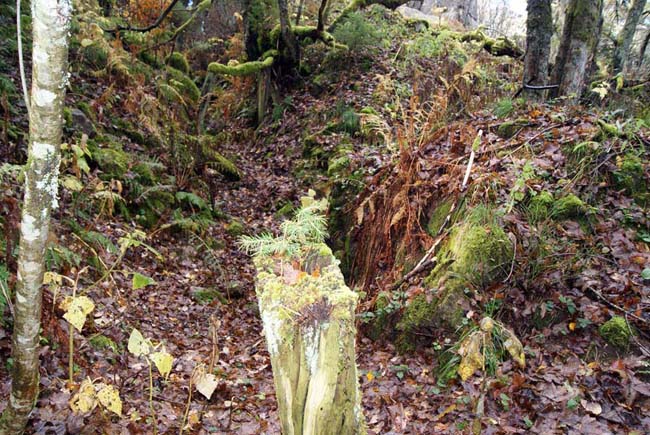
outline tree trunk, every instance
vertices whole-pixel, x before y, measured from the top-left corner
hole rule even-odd
[[[615,74],[623,72],[628,58],[631,46],[636,30],[638,24],[646,4],[646,0],[634,0],[628,13],[624,26],[619,35],[613,56],[613,69]]]
[[[550,0],[528,0],[527,11],[528,11],[527,22],[527,48],[524,63],[523,85],[530,85],[543,86],[547,84],[550,50],[551,39],[553,32],[552,12]],[[542,97],[543,93],[536,91],[528,91],[527,93],[533,98],[538,97]]]
[[[298,271],[285,261],[264,257],[256,257],[255,262],[257,271],[256,290],[267,343],[271,359],[282,431],[286,435],[350,435],[366,433],[365,421],[362,415],[355,357],[355,309],[358,296],[346,286],[336,261],[327,247],[323,246],[310,266],[305,267],[306,271]]]
[[[277,0],[279,11],[281,38],[284,45],[284,50],[282,50],[283,56],[289,63],[291,67],[298,65],[300,57],[300,48],[292,29],[289,17],[288,6],[287,0]]]
[[[42,282],[44,270],[44,257],[48,235],[51,210],[57,206],[58,175],[60,160],[60,146],[62,134],[62,114],[67,76],[68,36],[72,8],[70,0],[32,0],[33,45],[32,92],[30,118],[30,140],[24,187],[25,191],[22,214],[12,351],[14,362],[12,377],[12,389],[7,407],[0,420],[0,433],[18,434],[23,431],[38,395],[39,373],[38,347],[42,297]]]
[[[603,4],[603,0],[570,0],[567,7],[562,39],[556,60],[552,81],[560,86],[552,93],[551,97],[564,96],[569,96],[570,101],[576,102],[582,94],[588,76],[587,72],[590,62],[593,58],[600,31]]]
[[[650,31],[648,31],[641,45],[639,52],[638,66],[641,66],[643,63],[648,44],[649,44],[650,40]]]

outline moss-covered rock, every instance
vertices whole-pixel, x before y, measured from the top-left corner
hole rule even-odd
[[[168,75],[167,84],[176,90],[185,102],[197,104],[201,96],[201,92],[195,82],[183,72],[174,68],[168,67],[167,70]]]
[[[608,343],[620,349],[626,349],[629,344],[632,332],[625,318],[618,316],[614,316],[599,327],[599,333]]]
[[[186,57],[182,53],[178,52],[174,52],[165,59],[165,63],[169,66],[184,73],[184,74],[189,75],[190,69],[188,61]]]
[[[512,260],[512,244],[490,209],[480,205],[465,215],[463,222],[453,230],[437,255],[438,264],[424,281],[431,293],[418,295],[405,309],[397,327],[400,332],[397,343],[401,350],[407,350],[417,343],[415,332],[422,329],[444,328],[454,333],[462,323],[466,294],[469,289],[479,289],[492,283],[506,275]]]
[[[557,200],[553,205],[551,213],[552,217],[559,220],[568,219],[577,219],[585,217],[588,211],[587,205],[579,198],[573,194],[569,194]]]
[[[91,346],[96,350],[109,350],[116,353],[118,352],[118,347],[116,343],[110,338],[104,335],[95,335],[89,339]]]
[[[435,237],[445,221],[450,212],[453,205],[453,199],[445,199],[438,204],[433,211],[426,226],[427,232],[430,236]]]
[[[497,135],[504,139],[509,139],[515,135],[520,129],[528,124],[528,120],[524,119],[516,119],[518,120],[503,122],[497,129]]]
[[[122,146],[116,138],[106,135],[98,137],[96,141],[88,141],[88,146],[93,159],[106,177],[110,178],[123,179],[129,168],[131,161],[131,157],[128,153],[124,151]]]

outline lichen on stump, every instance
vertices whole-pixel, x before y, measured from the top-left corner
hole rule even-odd
[[[283,434],[289,435],[312,434],[316,435],[365,434],[366,430],[361,408],[361,398],[358,382],[355,358],[355,310],[358,296],[346,286],[337,262],[328,246],[322,245],[319,249],[310,251],[296,268],[296,262],[279,256],[256,256],[256,291],[265,334],[271,359]]]

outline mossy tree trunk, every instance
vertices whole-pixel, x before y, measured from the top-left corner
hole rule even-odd
[[[588,75],[589,66],[594,54],[599,38],[602,20],[603,0],[570,0],[566,10],[563,34],[553,74],[553,82],[560,86],[552,93],[552,97],[561,96],[569,96],[572,101],[577,101],[582,94]]]
[[[285,62],[289,64],[289,66],[294,67],[298,65],[300,58],[300,47],[294,33],[293,32],[289,17],[288,6],[287,0],[277,0],[279,13],[281,38],[285,48],[282,52]]]
[[[617,44],[614,51],[612,61],[614,73],[623,72],[630,52],[630,48],[635,34],[637,26],[645,8],[647,0],[634,0],[629,10],[624,26],[617,39]]]
[[[527,35],[526,39],[527,45],[526,53],[524,61],[524,68],[523,81],[524,85],[542,86],[547,85],[551,39],[553,32],[553,24],[551,4],[551,0],[528,0],[527,9]],[[538,91],[528,91],[529,96],[533,98],[543,97],[542,93]]]
[[[22,434],[38,395],[39,373],[38,351],[45,249],[48,236],[51,210],[57,206],[58,177],[62,131],[64,95],[67,77],[68,37],[72,8],[70,0],[32,0],[32,19],[33,39],[32,96],[30,106],[30,140],[24,186],[25,191],[22,213],[12,350],[14,364],[12,376],[12,388],[7,407],[0,420],[0,434]]]
[[[648,31],[641,44],[639,51],[639,58],[637,64],[638,66],[642,66],[647,48],[649,43],[650,43],[650,31]]]
[[[361,410],[355,355],[355,309],[358,296],[346,286],[336,261],[327,247],[323,248],[304,272],[296,270],[286,261],[265,257],[257,257],[255,261],[257,270],[256,289],[264,330],[271,359],[282,430],[284,435],[349,435],[366,433],[365,423]]]

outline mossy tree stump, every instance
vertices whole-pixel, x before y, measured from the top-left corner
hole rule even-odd
[[[257,272],[256,289],[264,330],[271,359],[282,430],[285,435],[317,435],[366,434],[366,429],[360,403],[361,397],[358,383],[355,356],[355,331],[354,316],[358,296],[346,286],[338,264],[328,247],[323,244],[319,251],[308,255],[299,268],[294,262],[278,257],[256,256],[255,263]]]

